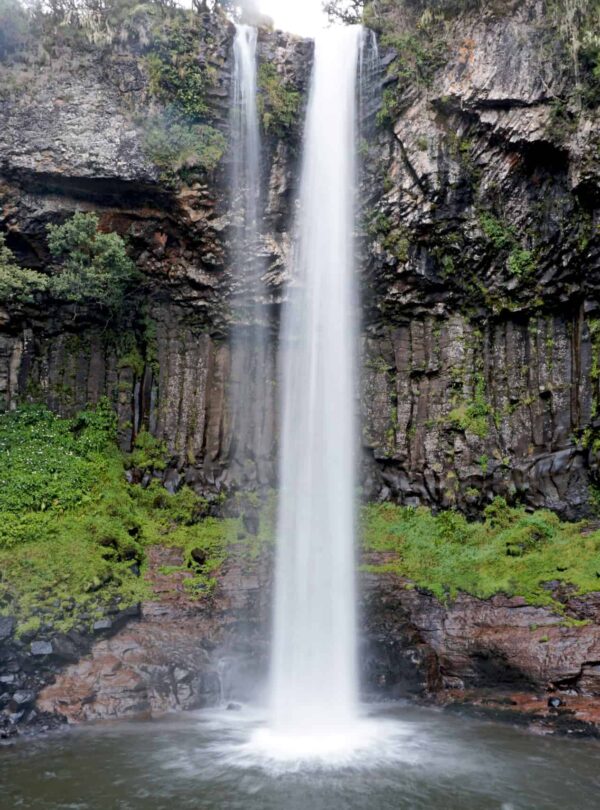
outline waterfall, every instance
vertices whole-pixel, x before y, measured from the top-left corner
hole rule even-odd
[[[319,33],[315,45],[315,58],[305,132],[296,258],[282,334],[283,372],[283,402],[274,641],[272,669],[273,732],[288,736],[344,734],[357,718],[357,694],[355,560],[355,425],[357,329],[355,323],[355,251],[354,240],[357,136],[357,72],[362,29],[342,26]]]
[[[231,391],[232,423],[231,478],[235,484],[254,486],[267,484],[272,478],[270,467],[273,413],[269,405],[271,398],[269,390],[274,373],[269,341],[269,321],[263,277],[265,271],[259,223],[261,214],[261,147],[257,100],[257,30],[251,26],[238,24],[234,41],[234,67],[231,118],[232,154],[232,179],[233,242],[232,249],[234,290],[232,304],[234,324],[232,332]]]

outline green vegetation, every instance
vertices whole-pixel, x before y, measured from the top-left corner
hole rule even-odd
[[[14,255],[6,245],[4,234],[0,233],[0,300],[4,303],[9,305],[30,304],[34,302],[38,294],[44,291],[48,285],[48,278],[41,273],[20,266],[16,263]]]
[[[518,278],[527,279],[534,275],[537,265],[534,251],[522,247],[513,228],[509,226],[488,211],[482,211],[479,216],[479,225],[493,248],[500,253],[508,253],[507,260],[507,266],[510,273]]]
[[[558,103],[568,106],[570,101],[575,102],[575,107],[594,109],[600,102],[600,4],[595,0],[548,0],[548,15],[550,23],[547,34],[551,44],[555,46],[557,42],[562,46],[561,67],[570,69],[572,81],[572,91],[564,98],[557,99]]]
[[[443,39],[432,35],[428,25],[413,32],[400,33],[388,32],[383,35],[381,42],[383,47],[394,49],[397,56],[388,69],[388,85],[383,92],[382,105],[377,117],[378,126],[387,126],[392,124],[400,113],[407,90],[412,84],[425,89],[431,86],[435,73],[446,61],[446,45]]]
[[[157,115],[147,121],[144,142],[146,153],[153,163],[161,169],[163,181],[172,183],[182,171],[197,168],[205,172],[214,171],[220,162],[227,147],[227,143],[223,134],[210,125],[191,123],[166,112]]]
[[[100,232],[98,219],[95,214],[76,213],[62,225],[48,225],[48,247],[56,262],[51,275],[21,267],[17,264],[11,251],[6,247],[4,236],[0,234],[0,298],[9,304],[31,304],[42,292],[48,292],[56,300],[80,306],[96,306],[115,314],[121,308],[124,296],[134,276],[135,266],[127,255],[125,243],[118,234]]]
[[[275,65],[262,62],[258,70],[258,109],[264,131],[279,138],[285,138],[294,127],[298,125],[298,116],[301,100],[301,94],[277,72]]]
[[[447,61],[449,50],[447,21],[461,12],[479,7],[481,0],[379,0],[364,3],[363,23],[381,34],[381,47],[396,51],[396,57],[388,68],[381,109],[378,115],[378,124],[383,127],[391,125],[399,114],[406,99],[411,99],[410,89],[415,87],[422,91],[431,87],[436,73]],[[336,14],[335,7],[340,4],[332,3],[331,13]]]
[[[142,429],[135,439],[132,452],[127,456],[126,467],[136,469],[143,473],[153,471],[161,471],[165,469],[167,465],[167,448],[165,443],[157,439],[150,433],[146,429]]]
[[[425,508],[404,508],[389,504],[369,505],[363,509],[362,521],[365,550],[396,553],[396,559],[374,570],[389,570],[411,579],[418,586],[429,590],[443,601],[454,598],[461,591],[485,599],[499,592],[523,597],[533,604],[553,606],[560,613],[563,607],[543,584],[558,580],[572,585],[581,594],[598,590],[600,581],[600,531],[582,534],[583,524],[565,524],[552,512],[541,510],[530,514],[523,508],[510,508],[503,499],[497,498],[485,511],[484,523],[470,523],[458,512],[446,512],[435,515]]]
[[[115,313],[121,308],[125,291],[133,279],[135,267],[127,255],[125,243],[118,234],[100,232],[97,215],[77,213],[62,225],[48,225],[48,243],[51,254],[59,263],[59,271],[50,278],[49,290],[56,298],[75,304],[101,306]]]
[[[474,388],[472,401],[459,403],[449,414],[449,420],[455,426],[464,431],[472,433],[481,438],[485,438],[489,431],[489,422],[492,410],[486,399],[486,388],[485,379],[482,373],[478,371],[474,378]]]
[[[210,43],[202,41],[203,33],[198,15],[179,10],[167,16],[153,33],[152,46],[145,59],[150,82],[150,92],[161,105],[163,110],[140,122],[145,134],[144,141],[146,154],[161,171],[163,181],[175,185],[179,179],[192,179],[194,170],[204,173],[214,171],[222,159],[227,146],[225,136],[212,125],[212,112],[207,95],[216,85],[218,76],[216,68],[210,64]],[[199,58],[202,50],[205,58]]]
[[[197,26],[190,23],[190,19],[185,15],[175,15],[165,21],[157,37],[152,44],[152,50],[146,58],[146,65],[150,79],[150,92],[165,105],[174,105],[183,115],[192,120],[202,119],[210,112],[206,99],[206,90],[215,85],[216,77],[215,70],[201,62],[199,32]]]
[[[147,546],[158,543],[183,548],[183,568],[194,575],[186,579],[186,587],[197,596],[209,594],[215,583],[215,574],[227,554],[227,542],[244,534],[241,519],[220,520],[207,517],[207,504],[186,487],[172,496],[156,480],[146,489],[126,483],[125,467],[139,465],[144,472],[164,468],[163,445],[141,433],[131,455],[124,458],[115,444],[115,415],[105,400],[94,409],[87,410],[72,419],[61,419],[40,406],[30,406],[0,416],[0,612],[18,616],[21,633],[50,622],[59,631],[96,619],[110,605],[125,607],[148,595],[148,585],[144,578]],[[251,554],[255,544],[271,537],[272,527],[264,521],[259,537],[247,542]]]

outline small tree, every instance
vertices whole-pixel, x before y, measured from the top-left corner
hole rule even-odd
[[[0,232],[0,304],[15,305],[33,303],[37,295],[48,288],[48,277],[41,273],[27,268],[22,268],[16,263],[14,255],[6,244],[5,235]]]
[[[54,297],[70,303],[101,306],[113,312],[120,309],[125,292],[132,279],[135,269],[134,264],[128,256],[123,239],[116,233],[103,233],[98,230],[98,217],[94,214],[77,213],[63,225],[48,225],[48,243],[51,254],[59,263],[58,270],[50,279],[50,291]]]
[[[347,24],[356,24],[361,22],[365,4],[364,0],[328,0],[322,4],[324,9],[330,19],[340,21]]]

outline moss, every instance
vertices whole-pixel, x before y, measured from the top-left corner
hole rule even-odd
[[[600,568],[600,532],[582,533],[585,524],[562,523],[554,513],[543,510],[530,514],[523,508],[511,508],[501,499],[497,499],[487,508],[484,523],[471,523],[455,511],[434,515],[425,508],[404,508],[388,504],[368,505],[362,511],[362,525],[364,548],[368,551],[396,552],[397,557],[384,567],[408,578],[445,601],[462,592],[486,599],[497,593],[523,597],[532,604],[553,606],[560,614],[565,608],[553,598],[546,584],[555,580],[570,583],[580,595],[598,590],[598,572]]]
[[[492,410],[486,399],[486,385],[484,375],[478,371],[474,376],[473,401],[463,401],[451,410],[448,416],[449,421],[458,429],[471,433],[481,438],[485,438],[489,431],[489,422]]]
[[[158,469],[164,466],[164,445],[141,433],[133,453],[125,459],[115,443],[116,418],[106,401],[96,409],[85,411],[73,419],[59,419],[44,408],[31,406],[0,417],[0,612],[17,616],[22,634],[46,623],[61,631],[90,622],[110,606],[126,607],[149,595],[149,587],[144,578],[147,547],[156,543],[184,548],[185,564],[194,573],[192,589],[200,595],[211,589],[219,566],[226,556],[228,545],[240,530],[241,523],[207,518],[207,504],[186,487],[172,496],[156,481],[147,489],[126,483],[125,463],[135,462],[143,467]],[[194,549],[202,551],[201,566],[191,553]]]
[[[217,168],[227,148],[226,138],[220,131],[209,125],[193,123],[176,115],[171,111],[156,115],[145,123],[144,148],[148,157],[161,171],[161,177],[165,183],[174,184],[179,176],[197,168],[201,173],[212,172]]]
[[[383,241],[383,248],[390,253],[401,263],[406,263],[409,258],[410,243],[406,231],[401,228],[394,228],[386,235]]]
[[[265,132],[279,138],[288,137],[290,133],[298,124],[298,116],[301,100],[301,94],[291,83],[287,81],[279,74],[274,64],[264,62],[259,65],[257,82],[259,91],[258,100],[258,109],[263,128]]]

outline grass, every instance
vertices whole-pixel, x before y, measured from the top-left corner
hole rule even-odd
[[[29,406],[12,413],[0,415],[0,614],[17,616],[19,634],[33,632],[45,626],[64,632],[76,626],[88,626],[111,607],[125,608],[150,595],[145,575],[147,568],[147,548],[154,543],[183,549],[182,569],[194,575],[185,580],[191,596],[204,597],[215,588],[217,572],[226,558],[231,542],[245,544],[249,557],[255,556],[261,543],[272,538],[273,509],[266,511],[258,537],[248,537],[241,518],[220,519],[208,516],[208,504],[185,486],[173,496],[156,479],[147,489],[126,483],[125,467],[136,467],[140,472],[164,469],[163,445],[142,433],[132,453],[124,456],[115,445],[116,420],[108,402],[102,402],[97,408],[83,412],[73,419],[61,419],[40,406]]]
[[[370,570],[391,571],[410,579],[418,586],[430,591],[442,601],[455,598],[460,591],[484,599],[501,592],[510,596],[522,596],[531,604],[552,606],[561,612],[562,606],[553,597],[545,583],[559,581],[573,585],[578,594],[600,591],[600,531],[582,535],[583,524],[564,523],[552,512],[544,510],[529,513],[523,508],[510,508],[498,497],[486,510],[484,523],[470,523],[459,513],[448,511],[435,516],[427,508],[404,508],[389,504],[370,505],[363,508],[362,523],[365,551],[393,552],[396,558],[382,566],[369,566]]]
[[[229,518],[209,516],[209,505],[186,486],[172,496],[156,478],[147,488],[128,483],[124,472],[131,467],[139,474],[163,470],[167,461],[165,445],[142,432],[131,454],[122,454],[115,443],[116,421],[109,403],[105,401],[71,419],[61,419],[39,405],[0,415],[0,614],[17,616],[20,636],[47,629],[57,632],[90,625],[110,608],[126,608],[151,595],[146,576],[148,547],[157,544],[182,549],[182,565],[174,569],[191,573],[184,582],[192,598],[210,595],[233,545],[250,561],[274,538],[276,495],[241,494],[228,503]],[[370,567],[375,571],[393,571],[447,601],[462,591],[484,599],[500,592],[524,597],[529,603],[563,609],[544,584],[558,580],[572,585],[579,594],[600,590],[600,532],[582,533],[583,524],[567,524],[550,511],[527,512],[524,508],[511,508],[500,498],[487,507],[483,523],[470,523],[456,511],[434,515],[425,508],[404,508],[389,504],[364,506],[362,517],[364,549],[392,553],[387,563]],[[259,532],[254,536],[244,528],[243,513],[260,514]]]

